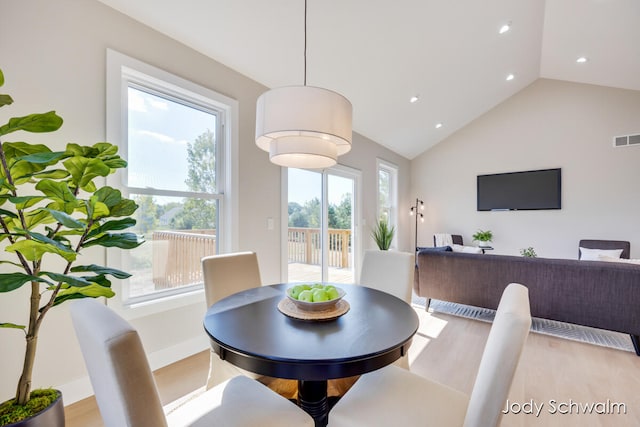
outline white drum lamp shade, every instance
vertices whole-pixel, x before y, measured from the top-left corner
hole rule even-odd
[[[271,162],[280,166],[312,169],[329,167],[336,164],[338,155],[346,153],[351,149],[352,135],[352,105],[344,96],[326,89],[309,86],[288,86],[270,90],[262,94],[257,100],[256,123],[256,146],[269,152]]]

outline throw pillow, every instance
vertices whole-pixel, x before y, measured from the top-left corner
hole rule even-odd
[[[600,249],[592,249],[580,247],[580,260],[584,260],[599,261],[599,255],[606,256],[616,258],[620,258],[623,250],[621,249],[612,249],[608,250]]]

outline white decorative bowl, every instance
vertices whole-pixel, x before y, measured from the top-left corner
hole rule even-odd
[[[290,300],[295,304],[298,309],[306,311],[324,311],[333,309],[339,301],[343,298],[346,293],[344,290],[338,287],[335,287],[339,295],[335,298],[331,300],[318,302],[311,302],[301,301],[294,298],[290,295],[290,290],[293,288],[288,288],[285,293]]]

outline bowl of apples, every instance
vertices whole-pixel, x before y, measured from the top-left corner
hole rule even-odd
[[[341,288],[328,284],[326,285],[319,283],[313,284],[299,284],[287,289],[286,292],[287,297],[301,310],[310,311],[323,311],[333,309],[340,300],[344,297],[345,293]]]

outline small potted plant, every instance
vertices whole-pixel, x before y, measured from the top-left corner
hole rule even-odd
[[[533,247],[529,247],[525,249],[524,248],[520,250],[520,254],[525,257],[537,257],[537,255]]]
[[[372,236],[377,245],[380,250],[389,250],[394,236],[395,231],[395,227],[389,227],[387,220],[382,217],[378,222],[375,229],[372,230]]]
[[[485,231],[481,230],[479,230],[474,234],[472,235],[473,239],[473,241],[478,241],[480,247],[489,247],[488,242],[491,242],[493,236],[491,231],[489,230]]]
[[[114,293],[111,288],[111,278],[123,279],[130,276],[125,272],[93,264],[82,264],[80,255],[83,249],[95,246],[133,249],[144,241],[133,233],[121,231],[133,226],[136,221],[131,216],[138,207],[134,201],[123,197],[120,191],[108,186],[98,186],[93,180],[111,174],[117,169],[126,167],[126,162],[117,153],[118,147],[104,141],[88,147],[70,143],[65,150],[55,152],[43,144],[5,141],[5,136],[19,131],[34,132],[52,132],[60,128],[63,121],[53,110],[46,113],[10,118],[6,124],[0,126],[0,240],[4,243],[0,261],[4,266],[0,275],[0,296],[26,286],[30,287],[28,321],[26,325],[13,323],[0,312],[0,333],[23,333],[25,338],[25,352],[21,375],[18,380],[15,398],[0,404],[0,426],[29,426],[64,427],[64,414],[61,393],[54,389],[30,390],[39,332],[43,321],[49,310],[69,300],[81,298],[112,297]],[[9,95],[0,94],[0,107],[6,107],[14,102]],[[4,85],[4,75],[0,69],[0,86]],[[5,345],[0,345],[4,351],[10,351]],[[62,351],[57,357],[63,359]]]

